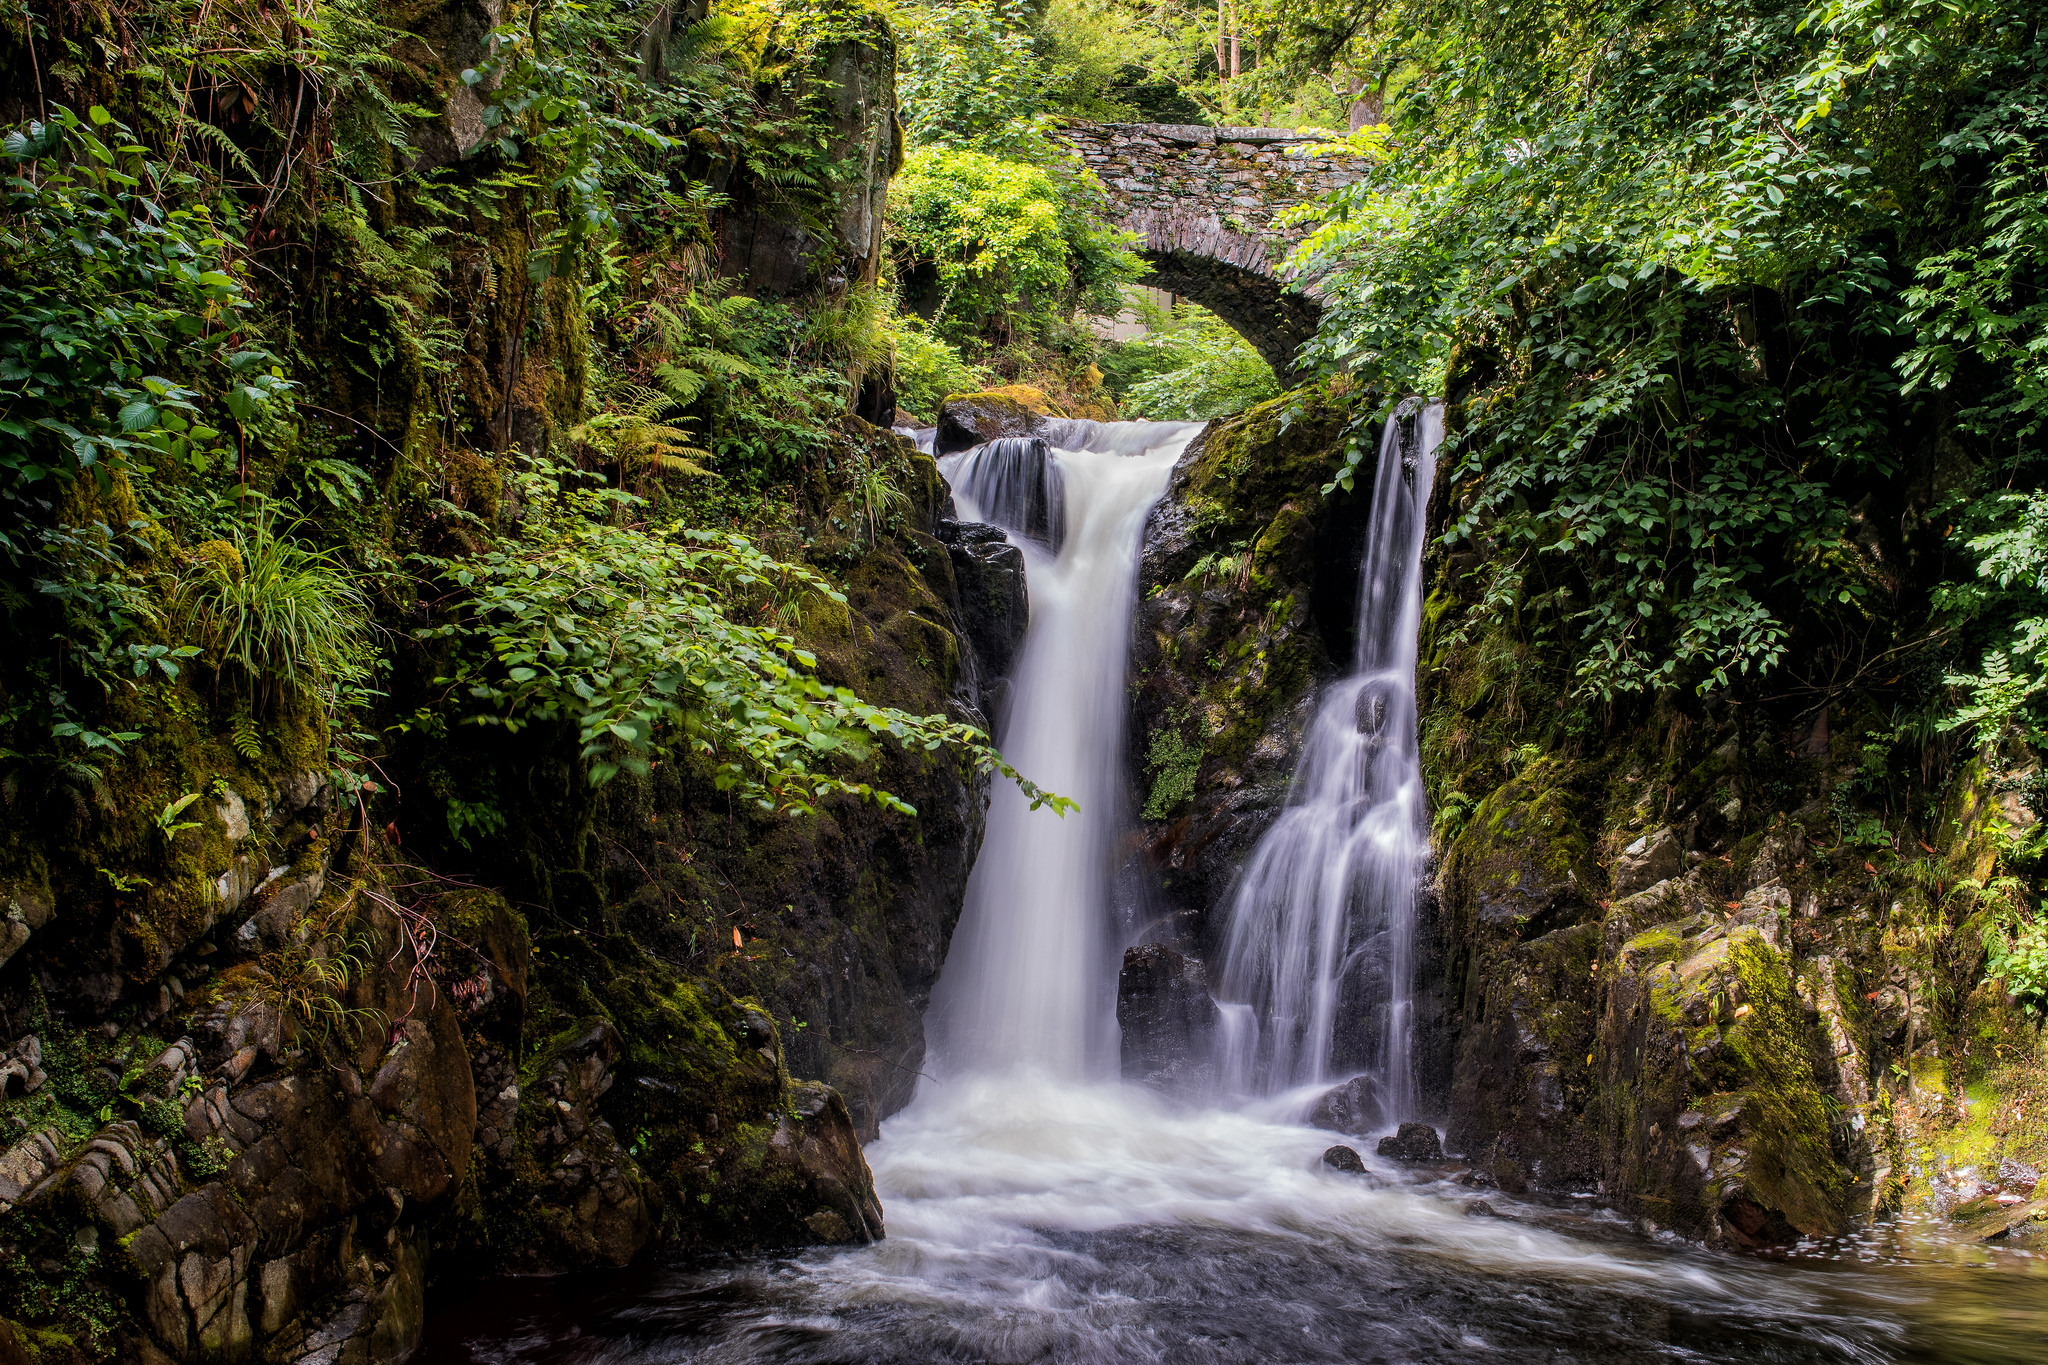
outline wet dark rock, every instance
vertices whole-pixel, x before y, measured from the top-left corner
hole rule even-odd
[[[1173,1086],[1193,1080],[1211,1057],[1217,1013],[1201,961],[1159,944],[1145,944],[1126,949],[1118,983],[1117,1016],[1122,1032],[1122,1071],[1126,1079],[1162,1086]]]
[[[1720,1213],[1723,1230],[1729,1241],[1743,1247],[1754,1248],[1789,1245],[1799,1240],[1801,1231],[1776,1210],[1767,1208],[1745,1195],[1739,1195],[1723,1203]]]
[[[1001,438],[1038,436],[1044,429],[1048,419],[1069,416],[1040,390],[1024,385],[1010,385],[995,389],[946,397],[941,406],[934,443],[934,453],[941,456],[958,452]]]
[[[1439,1136],[1436,1130],[1428,1124],[1413,1122],[1401,1123],[1396,1133],[1382,1138],[1377,1147],[1377,1155],[1405,1162],[1430,1162],[1441,1161],[1444,1155]]]
[[[1498,1218],[1502,1216],[1489,1202],[1483,1199],[1473,1199],[1466,1202],[1462,1208],[1463,1216],[1477,1218]]]
[[[1334,1087],[1319,1098],[1309,1112],[1306,1121],[1311,1127],[1350,1134],[1363,1134],[1381,1126],[1384,1120],[1381,1087],[1373,1077],[1360,1076]]]
[[[938,537],[947,546],[958,591],[960,624],[974,653],[982,690],[1009,675],[1028,624],[1028,590],[1023,552],[1009,541],[1000,528],[980,523],[948,521],[939,522]]]
[[[1325,1150],[1321,1159],[1323,1165],[1332,1169],[1348,1173],[1363,1175],[1367,1172],[1359,1152],[1348,1146],[1342,1145],[1334,1145]]]

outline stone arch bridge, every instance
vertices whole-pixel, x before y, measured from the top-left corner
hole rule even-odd
[[[1139,237],[1133,249],[1152,266],[1151,284],[1190,299],[1215,312],[1250,342],[1283,378],[1295,372],[1295,351],[1314,331],[1322,311],[1313,290],[1282,278],[1278,266],[1305,230],[1272,225],[1282,211],[1366,177],[1369,163],[1353,153],[1311,157],[1301,154],[1329,137],[1286,129],[1068,122],[1060,135],[1102,181],[1121,225]]]

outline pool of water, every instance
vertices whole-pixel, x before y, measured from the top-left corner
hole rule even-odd
[[[2013,1362],[2048,1358],[2048,1253],[1947,1243],[1935,1225],[1895,1225],[1769,1259],[1720,1253],[1639,1232],[1592,1201],[1514,1199],[1368,1158],[1365,1177],[1330,1172],[1319,1160],[1332,1135],[1259,1113],[1176,1109],[1132,1088],[1074,1086],[1016,1077],[933,1086],[869,1148],[891,1235],[870,1248],[676,1262],[611,1274],[490,1282],[437,1309],[418,1360],[441,1365],[652,1365],[661,1362],[918,1363],[1239,1365],[1387,1361]]]

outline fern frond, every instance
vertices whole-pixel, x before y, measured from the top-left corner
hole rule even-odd
[[[253,181],[262,181],[262,176],[247,155],[224,130],[205,120],[190,115],[186,127],[202,139],[216,146],[233,165],[244,172]]]
[[[244,715],[235,718],[231,730],[231,744],[235,751],[246,760],[254,761],[262,757],[263,749],[260,731],[251,717]]]

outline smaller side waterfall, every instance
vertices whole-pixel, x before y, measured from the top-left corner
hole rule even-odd
[[[1442,431],[1442,409],[1411,399],[1388,421],[1382,437],[1369,532],[1361,573],[1357,650],[1352,674],[1330,688],[1309,731],[1285,811],[1262,838],[1242,871],[1231,906],[1220,980],[1219,1077],[1227,1092],[1270,1093],[1329,1079],[1339,1016],[1364,1019],[1361,1042],[1344,1063],[1363,1066],[1376,1087],[1380,1124],[1413,1115],[1410,1026],[1416,895],[1429,844],[1418,754],[1415,683],[1424,515]]]

